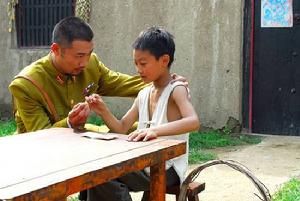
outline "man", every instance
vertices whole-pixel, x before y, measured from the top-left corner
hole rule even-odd
[[[17,125],[17,133],[23,133],[53,127],[70,127],[75,128],[82,127],[85,123],[89,113],[89,108],[84,102],[84,89],[93,83],[92,92],[105,96],[114,96],[135,97],[139,91],[145,86],[138,76],[131,76],[111,71],[98,58],[93,52],[93,32],[89,25],[78,18],[74,17],[69,17],[60,21],[55,27],[53,31],[51,49],[49,54],[26,67],[18,74],[10,84],[9,89],[14,98],[15,118]]]

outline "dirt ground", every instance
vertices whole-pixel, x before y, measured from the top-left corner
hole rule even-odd
[[[260,144],[248,146],[236,147],[225,149],[219,149],[213,150],[218,153],[219,159],[226,160],[232,160],[237,161],[247,167],[269,190],[271,194],[277,191],[283,183],[294,177],[300,177],[300,137],[284,136],[269,136],[271,135],[265,137]],[[225,165],[216,165],[205,169],[202,171],[196,180],[201,181],[206,183],[206,190],[200,194],[199,198],[203,201],[257,201],[261,200],[254,194],[259,194],[253,183],[243,174]],[[141,193],[133,193],[132,196],[134,201],[139,201],[141,197]],[[167,201],[175,201],[174,196],[167,195]],[[189,167],[189,171],[199,166],[200,165],[193,165]]]

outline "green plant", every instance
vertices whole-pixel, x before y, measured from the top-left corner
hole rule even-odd
[[[88,117],[87,122],[87,123],[94,124],[100,126],[100,125],[104,125],[104,123],[102,119],[97,115],[94,113],[93,113]]]
[[[232,131],[226,124],[220,131],[227,135],[229,135],[233,132]]]
[[[275,194],[272,199],[272,201],[300,201],[300,179],[292,178],[294,179],[292,179],[283,185],[283,187],[277,192]]]
[[[9,22],[8,29],[9,32],[12,32],[13,27],[13,23],[15,20],[15,7],[18,3],[18,0],[9,0],[7,4],[7,13]]]
[[[0,121],[0,137],[9,135],[13,134],[16,130],[16,124],[14,120],[11,120],[7,121]]]
[[[91,0],[76,0],[75,15],[76,16],[80,18],[86,22],[88,22],[90,18],[91,6]]]
[[[67,198],[67,201],[79,201],[77,194],[73,195],[72,195]]]

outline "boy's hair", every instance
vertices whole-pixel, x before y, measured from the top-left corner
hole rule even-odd
[[[63,19],[58,23],[55,26],[52,35],[52,43],[57,43],[61,45],[66,47],[70,47],[72,42],[75,40],[89,41],[90,42],[93,38],[93,32],[90,26],[85,22],[79,18],[72,16],[73,17],[68,17]]]
[[[168,32],[162,28],[155,26],[153,26],[141,32],[135,41],[132,45],[133,49],[145,51],[146,49],[158,59],[165,54],[169,55],[170,59],[168,66],[169,67],[170,67],[174,59],[175,46],[174,39],[173,35]]]

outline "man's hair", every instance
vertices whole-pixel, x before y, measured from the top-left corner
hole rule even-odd
[[[133,44],[132,47],[137,50],[148,51],[158,59],[165,54],[169,55],[170,59],[168,66],[169,67],[170,67],[174,59],[175,46],[174,39],[173,35],[168,32],[162,28],[161,27],[153,26],[141,32]]]
[[[63,46],[68,47],[69,47],[74,40],[91,41],[93,38],[93,32],[90,26],[85,22],[79,18],[75,17],[71,16],[73,17],[68,17],[63,19],[55,25],[52,35],[52,43],[57,43]]]

